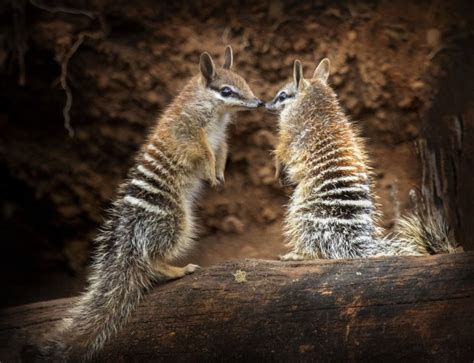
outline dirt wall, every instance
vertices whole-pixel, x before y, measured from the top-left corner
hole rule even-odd
[[[11,291],[10,297],[1,304],[6,305],[74,294],[82,286],[93,236],[118,185],[126,173],[148,129],[190,76],[196,73],[200,53],[205,50],[222,62],[224,45],[232,44],[235,56],[235,69],[247,78],[256,95],[270,99],[282,81],[290,77],[293,59],[300,58],[308,76],[322,57],[330,57],[333,67],[330,79],[352,119],[360,125],[376,172],[378,193],[384,214],[383,225],[390,228],[393,216],[407,206],[408,191],[419,184],[419,165],[411,144],[419,137],[421,123],[429,109],[443,71],[441,59],[449,53],[450,39],[469,30],[463,3],[386,1],[372,2],[305,2],[275,1],[258,3],[230,1],[221,4],[203,1],[183,4],[146,1],[42,1],[10,1],[0,6],[1,41],[0,54],[0,167],[2,284]],[[273,180],[271,150],[275,140],[275,117],[261,112],[241,114],[231,129],[230,142],[231,147],[224,189],[205,191],[197,209],[202,229],[198,245],[187,259],[205,265],[237,257],[273,258],[285,251],[279,227],[289,189]]]

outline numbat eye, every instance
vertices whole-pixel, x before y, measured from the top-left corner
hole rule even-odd
[[[220,92],[221,96],[226,97],[228,97],[232,95],[233,91],[228,87],[224,87],[220,89]]]
[[[288,98],[288,96],[285,92],[281,92],[278,97],[279,102],[280,101],[283,101]]]

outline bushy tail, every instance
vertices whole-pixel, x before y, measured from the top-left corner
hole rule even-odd
[[[402,245],[409,245],[420,254],[429,254],[450,253],[455,252],[457,245],[454,239],[451,235],[449,227],[440,213],[430,213],[414,211],[399,218],[396,225],[396,238]]]
[[[411,212],[396,218],[395,223],[395,230],[393,234],[382,238],[375,239],[370,243],[365,246],[367,250],[367,256],[373,256],[430,255],[444,253],[451,253],[456,251],[457,245],[449,227],[445,220],[443,210],[435,206],[433,202],[422,196],[419,201],[419,196],[415,190],[411,190],[410,195],[413,208]]]
[[[40,358],[50,361],[66,361],[72,357],[87,361],[102,347],[109,337],[118,331],[127,321],[131,313],[138,305],[143,295],[150,287],[154,277],[148,264],[129,259],[125,261],[117,261],[96,263],[89,279],[89,287],[85,294],[80,297],[78,302],[71,310],[68,318],[64,319],[61,326],[49,337],[44,345],[38,347],[40,351]]]

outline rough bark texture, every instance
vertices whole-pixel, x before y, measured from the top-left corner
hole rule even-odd
[[[321,361],[471,361],[474,355],[474,252],[426,257],[371,259],[293,263],[257,260],[236,261],[213,267],[176,281],[155,288],[136,312],[128,326],[113,339],[99,357],[99,361],[154,361],[239,360],[260,359],[282,361],[316,360]],[[49,330],[63,315],[73,299],[63,299],[6,309],[0,312],[0,360],[7,362],[18,359],[27,336],[37,336]]]
[[[451,62],[446,68],[439,92],[436,97],[424,123],[423,138],[419,140],[419,147],[422,163],[422,187],[423,193],[430,201],[429,205],[441,210],[446,219],[453,228],[456,238],[463,246],[465,250],[474,250],[474,241],[471,237],[474,233],[474,188],[474,145],[472,141],[474,137],[474,32],[463,34],[452,42],[452,47],[455,51],[451,58]]]

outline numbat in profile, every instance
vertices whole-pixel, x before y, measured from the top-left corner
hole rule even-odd
[[[295,187],[284,222],[284,229],[288,244],[292,248],[292,252],[280,257],[284,260],[295,260],[321,258],[350,258],[381,255],[418,255],[453,250],[455,246],[449,241],[446,227],[439,218],[422,221],[420,214],[413,214],[399,221],[398,238],[381,238],[376,221],[377,211],[373,200],[371,175],[364,143],[355,125],[349,121],[339,103],[336,95],[327,82],[329,74],[329,60],[323,59],[310,80],[304,80],[301,63],[297,60],[294,64],[293,81],[281,88],[272,101],[266,104],[267,110],[279,113],[279,139],[275,154],[278,175],[281,165],[285,168],[289,180]]]
[[[200,188],[202,179],[207,180],[213,186],[223,179],[227,151],[226,129],[234,112],[263,106],[263,102],[256,98],[243,78],[230,70],[233,60],[231,47],[225,49],[225,60],[222,68],[216,68],[209,54],[204,52],[200,58],[200,73],[191,79],[159,119],[137,157],[136,162],[129,172],[127,181],[120,187],[118,196],[96,241],[97,245],[89,278],[87,291],[80,297],[60,329],[53,334],[46,344],[39,348],[44,358],[66,360],[72,356],[87,359],[103,346],[107,339],[123,326],[154,281],[175,279],[194,272],[199,266],[192,264],[182,267],[173,266],[169,262],[184,254],[192,243],[194,230],[192,211],[193,199]]]

